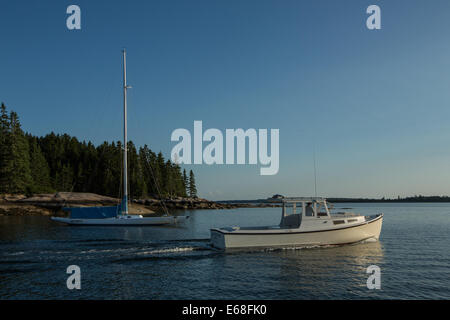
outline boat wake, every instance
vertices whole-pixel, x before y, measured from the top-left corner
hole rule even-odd
[[[241,248],[237,248],[227,249],[226,253],[252,253],[252,252],[256,253],[267,252],[267,253],[274,252],[293,251],[302,250],[319,249],[336,247],[336,245],[296,245],[295,246],[291,246],[263,247],[255,247]]]
[[[8,248],[4,248],[0,254],[0,266],[5,266],[16,267],[26,264],[44,264],[48,265],[69,262],[74,264],[97,260],[103,262],[108,261],[113,263],[140,260],[183,258],[187,259],[192,258],[199,258],[218,253],[210,245],[209,239],[194,239],[159,241],[149,242],[131,241],[120,239],[99,239],[95,240],[80,240],[61,242],[63,241],[46,241],[45,245],[39,249],[31,248],[26,248],[29,250],[17,250],[13,247]],[[4,268],[0,267],[0,271]]]
[[[214,248],[211,244],[210,239],[189,239],[154,241],[139,241],[120,239],[94,239],[96,240],[50,241],[46,241],[44,246],[38,249],[32,248],[25,250],[14,250],[14,248],[5,248],[0,254],[0,271],[17,270],[27,271],[27,266],[40,265],[65,264],[69,263],[80,264],[90,261],[94,263],[97,261],[113,263],[129,263],[142,261],[169,260],[178,260],[203,259],[222,254],[257,253],[272,253],[303,250],[319,249],[336,247],[338,245],[302,245],[266,248],[249,248],[233,249],[225,251]],[[371,238],[358,243],[368,243],[377,242],[375,238]]]
[[[137,253],[139,255],[150,255],[159,254],[176,253],[192,251],[193,251],[199,248],[193,247],[176,247],[174,248],[159,249],[155,250],[145,251]]]
[[[305,245],[301,246],[292,246],[276,248],[269,248],[265,250],[267,251],[284,251],[303,250],[309,249],[328,248],[334,247],[337,245]]]
[[[378,239],[374,237],[371,238],[369,238],[361,241],[358,243],[371,243],[378,242]]]

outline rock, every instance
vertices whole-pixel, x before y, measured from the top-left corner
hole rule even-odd
[[[7,204],[1,204],[0,207],[0,214],[6,216],[10,216],[15,215],[13,216],[35,215],[52,215],[53,211],[49,209],[37,206],[20,204],[9,203]]]
[[[63,192],[59,192],[54,194],[38,194],[28,197],[21,195],[0,195],[0,215],[27,215],[31,214],[50,215],[62,215],[66,214],[60,209],[64,206],[101,206],[105,205],[109,206],[119,204],[119,199],[114,198],[91,193]],[[203,198],[189,197],[185,198],[179,197],[175,197],[164,199],[160,199],[156,197],[151,197],[143,199],[131,199],[129,207],[130,213],[141,214],[151,214],[155,212],[161,212],[165,211],[164,207],[170,210],[224,209],[231,209],[239,207],[257,207],[257,204],[234,204],[214,202]]]
[[[148,207],[143,205],[132,203],[134,204],[129,204],[129,213],[132,214],[143,214],[141,215],[152,214],[156,212],[152,210]]]
[[[21,194],[17,195],[15,194],[2,194],[0,198],[3,201],[15,201],[20,200],[26,198],[26,196]]]
[[[94,193],[72,192],[60,192],[53,194],[36,194],[31,197],[19,199],[16,202],[24,203],[52,208],[60,207],[67,205],[114,205],[118,204],[120,200],[118,199],[100,195]]]

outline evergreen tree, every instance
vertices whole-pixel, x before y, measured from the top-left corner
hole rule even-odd
[[[147,188],[144,179],[141,163],[139,160],[137,152],[133,142],[129,141],[128,144],[128,164],[129,182],[130,190],[129,190],[131,198],[139,198],[147,195]]]
[[[197,195],[197,191],[195,183],[195,178],[194,174],[192,170],[190,170],[189,177],[189,196],[192,197],[196,197]]]
[[[73,191],[73,170],[70,164],[63,164],[60,171],[56,173],[56,183],[58,187],[57,191],[62,191],[69,192]]]
[[[164,180],[165,184],[165,189],[166,193],[169,197],[173,197],[176,193],[176,183],[174,180],[174,172],[172,164],[170,160],[167,160],[164,166],[165,178]]]
[[[94,145],[89,141],[85,146],[81,155],[81,159],[83,174],[83,185],[79,185],[80,189],[76,189],[84,192],[88,192],[95,189],[93,187],[94,185],[96,169],[98,164],[98,154],[97,150]]]
[[[122,179],[122,145],[119,141],[118,144],[105,142],[97,148],[98,160],[94,172],[95,178],[91,187],[91,192],[112,196],[116,197],[121,194],[123,188],[121,187],[123,182]]]
[[[52,189],[50,179],[50,174],[48,165],[44,155],[43,155],[35,137],[29,136],[30,154],[30,165],[32,180],[33,182],[31,191],[34,193],[47,193],[52,192]]]
[[[11,158],[13,163],[9,178],[9,191],[12,193],[29,193],[32,185],[32,182],[30,166],[29,149],[28,142],[21,128],[18,116],[15,112],[11,112],[10,115],[11,139]]]
[[[186,169],[183,169],[183,191],[182,196],[185,197],[187,196],[188,192],[188,178],[186,173]]]
[[[165,162],[161,152],[159,152],[155,160],[155,167],[154,165],[155,171],[155,182],[159,188],[160,192],[162,193],[161,196],[167,196],[167,192],[166,185],[167,187],[166,178]]]
[[[155,175],[156,155],[149,149],[147,145],[144,145],[144,147],[139,149],[139,157],[142,173],[142,178],[145,184],[146,191],[146,195],[155,196],[159,193],[158,192],[155,182]]]
[[[8,193],[10,190],[10,178],[12,170],[13,165],[11,155],[11,131],[9,117],[5,106],[2,102],[0,113],[1,111],[0,118],[0,193]]]
[[[184,180],[182,175],[180,166],[178,164],[174,164],[173,167],[173,178],[175,182],[175,195],[178,196],[185,196],[185,191]]]

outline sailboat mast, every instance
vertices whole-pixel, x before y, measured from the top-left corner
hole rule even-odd
[[[123,82],[124,104],[124,143],[123,166],[123,190],[122,209],[121,207],[122,214],[128,214],[128,195],[127,184],[128,186],[127,179],[127,88],[128,90],[126,75],[126,51],[124,48],[123,53]]]

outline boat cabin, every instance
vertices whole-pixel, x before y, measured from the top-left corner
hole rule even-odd
[[[282,228],[299,228],[303,220],[308,220],[320,218],[330,219],[331,217],[327,204],[326,199],[318,197],[306,197],[302,198],[296,197],[291,197],[287,198],[282,198],[282,212],[280,224],[279,226]]]

